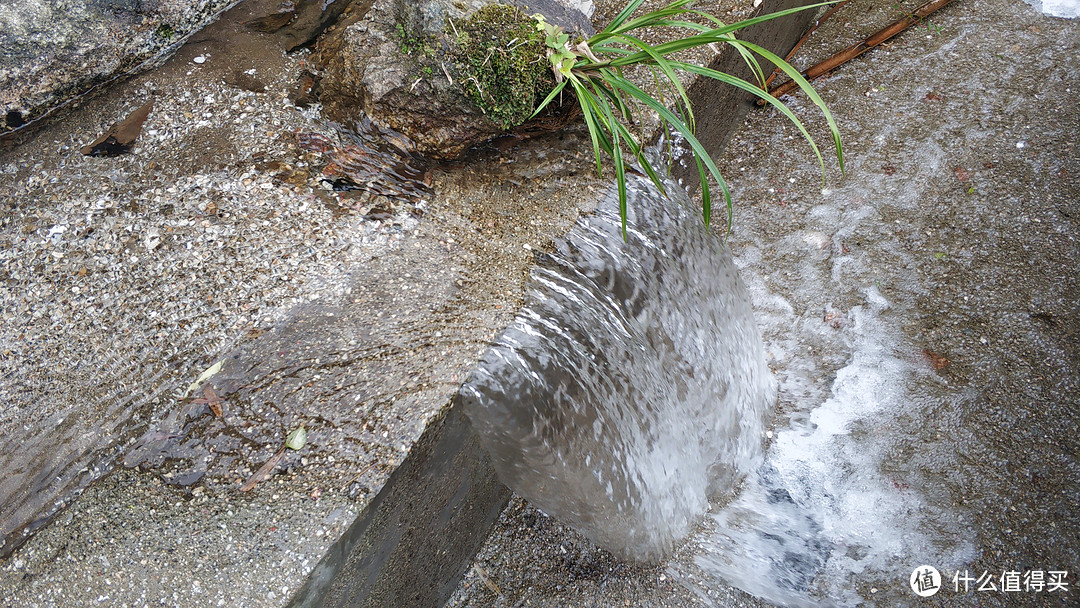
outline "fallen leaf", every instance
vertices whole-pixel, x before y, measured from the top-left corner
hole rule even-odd
[[[967,182],[971,179],[971,175],[969,171],[962,167],[954,167],[954,173],[959,181],[963,182]]]
[[[91,144],[83,147],[81,151],[84,155],[99,156],[115,156],[128,152],[130,148],[141,132],[142,127],[153,107],[153,98],[145,104],[130,114],[123,120],[115,124]]]
[[[300,426],[299,428],[293,430],[287,437],[285,445],[289,448],[295,450],[299,450],[303,448],[306,443],[307,432],[304,426]]]
[[[219,418],[223,418],[223,411],[221,405],[223,398],[216,394],[212,387],[206,386],[204,389],[204,397],[192,401],[192,403],[201,404],[206,404],[214,415]]]
[[[268,461],[239,488],[239,491],[244,492],[251,490],[254,486],[268,478],[272,471],[282,459],[285,453],[285,448],[283,447],[276,452]]]
[[[189,386],[184,395],[184,399],[205,383],[210,378],[216,374],[221,370],[224,360],[221,360],[207,369]]]
[[[930,362],[935,370],[941,370],[948,366],[950,362],[946,357],[928,350],[924,349],[923,354]]]

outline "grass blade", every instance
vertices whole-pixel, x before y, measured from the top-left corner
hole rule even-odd
[[[796,69],[783,59],[764,48],[748,42],[742,42],[748,48],[774,64],[787,74],[812,101],[822,112],[829,126],[834,141],[834,145],[841,172],[844,173],[844,163],[842,145],[839,130],[834,118],[822,99],[809,83]]]
[[[694,154],[705,166],[717,181],[723,191],[726,204],[730,215],[732,206],[729,190],[720,172],[704,147],[685,124],[667,108],[629,81],[618,81],[611,84],[637,99],[658,113],[662,119],[668,123],[680,133],[691,147]],[[711,199],[709,203],[711,211]]]
[[[708,77],[748,92],[764,100],[775,107],[800,130],[801,134],[811,147],[817,158],[822,171],[825,171],[823,157],[817,145],[799,118],[784,104],[760,88],[744,80],[725,73],[695,65],[681,62],[671,62],[673,67]]]
[[[635,37],[618,33],[617,38],[639,48],[650,57],[653,63],[661,70],[678,94],[682,107],[685,111],[686,122],[690,129],[694,130],[694,119],[690,101],[677,75],[667,59],[643,41]]]
[[[564,80],[559,83],[537,107],[529,119],[533,118],[539,114],[555,97],[561,93],[568,83],[568,80]]]
[[[640,7],[644,0],[634,0],[624,8],[604,29],[601,33],[608,33],[625,22],[627,18]],[[590,39],[590,46],[592,45],[592,41]]]

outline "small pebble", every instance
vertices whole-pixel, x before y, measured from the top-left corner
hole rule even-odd
[[[193,58],[193,62],[197,64],[202,64],[206,62],[206,57],[201,55],[200,55]]]

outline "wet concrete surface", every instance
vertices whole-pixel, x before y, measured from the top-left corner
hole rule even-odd
[[[128,0],[57,1],[13,0],[0,7],[0,118],[0,135],[38,120],[95,87],[105,85],[152,64],[178,46],[190,35],[212,21],[219,12],[234,4],[234,0],[167,0],[151,3]]]
[[[469,368],[512,315],[532,252],[569,227],[591,200],[593,183],[578,132],[555,135],[503,154],[493,149],[482,162],[432,168],[426,178],[438,196],[386,198],[360,191],[334,192],[321,173],[329,159],[301,146],[296,133],[318,132],[344,146],[350,141],[317,120],[317,108],[297,108],[290,98],[304,79],[306,50],[287,55],[293,37],[251,30],[242,24],[277,8],[273,3],[244,3],[198,35],[166,64],[72,108],[2,158],[3,179],[3,409],[4,462],[4,600],[20,605],[130,604],[141,599],[178,605],[283,605],[404,460],[428,423],[446,409]],[[155,106],[130,154],[114,157],[83,157],[80,148],[152,96]],[[306,447],[286,453],[269,478],[243,493],[238,488],[282,447],[286,434],[302,424],[309,433]],[[197,379],[220,362],[220,371],[204,383]]]
[[[843,401],[843,370],[857,370],[866,336],[887,335],[880,355],[904,362],[905,374],[856,394],[866,411],[835,437],[843,456],[816,463],[831,469],[816,492],[794,498],[825,525],[820,538],[840,548],[814,574],[813,584],[789,596],[788,605],[1075,606],[1080,562],[1080,488],[1077,484],[1080,383],[1080,284],[1075,271],[1080,254],[1080,156],[1077,152],[1080,22],[1046,17],[1018,0],[957,1],[922,24],[815,84],[841,125],[848,170],[842,178],[832,165],[823,190],[819,170],[798,132],[779,115],[756,112],[726,148],[721,169],[729,177],[736,206],[731,246],[750,289],[774,371],[781,382],[780,409],[768,436],[813,437],[822,404]],[[749,562],[743,578],[725,578],[710,568],[721,546],[713,516],[663,567],[639,570],[627,567],[528,505],[515,498],[449,606],[741,606],[786,605],[757,599],[739,588],[790,591]],[[895,6],[853,1],[813,38],[796,61],[801,69],[862,38],[897,17]],[[1002,591],[1002,575],[1064,570],[1067,589]],[[939,568],[945,587],[932,599],[920,600],[907,585],[912,569],[924,563]],[[844,512],[828,506],[849,499],[862,484],[879,488],[878,504]],[[885,561],[864,560],[860,547],[882,521],[883,536],[869,547],[903,547]],[[807,100],[797,95],[788,99],[818,137],[827,136]],[[959,577],[992,576],[994,592]],[[861,569],[843,568],[845,558]]]

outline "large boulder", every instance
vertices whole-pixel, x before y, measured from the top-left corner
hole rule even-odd
[[[364,19],[330,33],[321,41],[315,62],[322,68],[321,95],[326,118],[348,124],[366,115],[377,123],[404,134],[414,142],[416,152],[434,158],[455,158],[472,146],[524,123],[554,84],[545,55],[544,40],[529,15],[540,12],[549,21],[586,36],[592,33],[591,23],[581,9],[591,11],[591,5],[532,0],[509,6],[488,0],[454,1],[450,0],[378,0]]]

